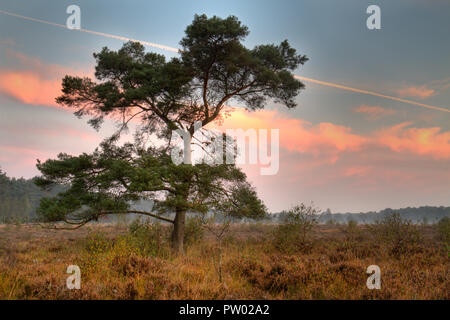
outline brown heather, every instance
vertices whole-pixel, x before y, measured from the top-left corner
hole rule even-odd
[[[214,236],[205,231],[204,237],[196,236],[186,249],[185,256],[172,255],[167,238],[168,228],[157,226],[146,233],[130,231],[126,225],[105,225],[94,225],[74,231],[56,231],[28,225],[0,225],[0,299],[450,299],[449,250],[436,226],[419,226],[417,230],[420,234],[420,241],[405,242],[399,252],[396,242],[393,246],[376,235],[373,228],[351,224],[347,226],[325,225],[316,226],[312,232],[308,245],[290,246],[288,253],[280,247],[275,225],[252,224],[234,225],[219,244]],[[369,290],[366,286],[366,268],[373,263],[381,268],[382,290]],[[67,266],[73,264],[81,268],[81,290],[66,289]],[[220,262],[220,277],[217,271]]]

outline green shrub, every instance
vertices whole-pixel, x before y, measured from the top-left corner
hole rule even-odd
[[[110,249],[111,245],[111,241],[108,240],[103,233],[100,233],[97,232],[93,233],[89,233],[87,237],[84,240],[84,247],[89,253],[94,254],[99,254],[103,253],[109,249]]]
[[[167,247],[167,232],[160,223],[152,223],[148,221],[141,221],[141,219],[136,219],[130,224],[129,229],[129,235],[128,239],[132,245],[136,246],[143,255],[147,255],[156,256],[161,254],[166,251]]]
[[[388,246],[392,255],[397,256],[397,257],[406,253],[416,245],[418,244],[421,239],[420,233],[417,227],[409,220],[403,219],[397,212],[384,217],[383,221],[378,221],[369,227],[369,229],[378,241]]]
[[[447,243],[450,243],[450,218],[448,217],[443,217],[437,224],[437,228],[439,240],[441,240]]]
[[[361,237],[361,233],[359,228],[358,227],[358,223],[354,220],[349,220],[345,226],[343,227],[343,231],[345,235],[345,238],[347,242],[354,242],[360,239]]]
[[[318,215],[319,211],[313,207],[302,204],[295,206],[284,214],[284,220],[282,224],[277,227],[274,233],[274,245],[279,251],[287,253],[294,253],[299,251],[303,251],[311,246],[312,241],[311,241],[310,236],[314,228],[318,223]]]
[[[199,242],[203,239],[204,235],[203,221],[202,221],[201,217],[196,216],[194,217],[188,217],[186,222],[184,238],[184,243],[187,245],[191,245]]]

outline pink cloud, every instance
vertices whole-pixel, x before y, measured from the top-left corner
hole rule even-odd
[[[39,173],[36,168],[37,159],[44,161],[51,158],[55,158],[59,152],[66,152],[72,154],[78,154],[82,152],[91,152],[98,144],[101,140],[101,136],[75,128],[55,126],[45,127],[38,128],[30,127],[19,128],[17,127],[7,128],[0,128],[0,136],[6,132],[10,135],[21,135],[23,139],[14,139],[15,144],[9,143],[4,139],[4,143],[0,142],[0,165],[10,176],[20,177],[22,176],[31,177]],[[38,141],[32,137],[39,137]]]
[[[430,88],[429,89],[427,85],[424,85],[420,86],[412,86],[396,90],[396,92],[400,97],[405,98],[414,98],[425,99],[436,94],[435,90]]]
[[[300,119],[294,119],[280,113],[275,110],[263,110],[251,113],[241,109],[235,109],[228,118],[224,120],[221,128],[226,129],[240,128],[245,130],[250,129],[280,129],[280,146],[289,151],[294,151],[311,153],[317,155],[325,153],[335,155],[346,150],[357,151],[366,143],[367,138],[354,134],[350,128],[325,122],[314,125],[307,121]]]
[[[0,91],[5,94],[18,100],[26,104],[37,105],[58,106],[54,99],[60,94],[60,80],[44,80],[37,74],[32,72],[14,71],[6,71],[2,70],[0,73]]]
[[[8,176],[21,177],[25,177],[29,178],[37,174],[36,165],[36,159],[46,159],[54,156],[57,154],[45,152],[31,148],[27,147],[21,147],[9,145],[0,145],[0,153],[1,169],[7,172]]]
[[[383,117],[392,115],[396,114],[396,111],[391,109],[387,109],[380,106],[374,106],[364,105],[364,104],[353,109],[354,112],[364,114],[366,115],[368,119],[373,120],[377,120]]]
[[[450,132],[440,132],[443,130],[439,127],[423,128],[408,128],[412,123],[408,122],[396,125],[392,127],[380,130],[375,134],[375,141],[380,144],[388,147],[394,151],[399,152],[407,152],[422,155],[429,155],[436,159],[450,159]]]
[[[280,146],[288,151],[305,153],[317,156],[325,155],[336,161],[340,153],[347,152],[356,152],[369,149],[375,146],[389,149],[395,152],[429,156],[435,159],[450,159],[450,131],[443,132],[439,127],[420,128],[410,127],[413,123],[403,123],[375,131],[366,135],[361,135],[353,132],[351,128],[327,122],[322,122],[314,125],[302,119],[294,119],[275,110],[263,110],[251,113],[241,109],[236,109],[221,123],[220,129],[276,129],[280,129]]]
[[[61,94],[61,80],[67,74],[83,76],[89,76],[92,72],[85,68],[84,69],[67,67],[55,64],[45,63],[36,58],[28,56],[14,50],[6,49],[6,58],[11,65],[16,64],[17,68],[0,69],[0,92],[26,104],[51,106],[55,107],[59,105],[55,102],[55,98]]]

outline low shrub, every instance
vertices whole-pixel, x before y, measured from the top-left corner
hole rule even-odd
[[[291,254],[300,251],[304,251],[311,247],[312,242],[310,237],[314,228],[318,223],[318,215],[319,211],[315,208],[311,206],[307,206],[303,204],[295,206],[290,210],[284,214],[284,219],[283,223],[277,227],[274,233],[274,244],[277,249],[282,252]]]
[[[136,246],[143,255],[157,256],[167,251],[168,241],[168,237],[167,230],[159,223],[152,223],[148,221],[141,221],[141,219],[136,219],[130,224],[129,229],[129,234],[128,239],[131,245]]]
[[[191,245],[200,242],[204,237],[204,233],[203,222],[201,218],[202,217],[195,216],[187,218],[186,224],[185,226],[184,243],[187,245]]]
[[[99,254],[103,253],[109,249],[110,249],[111,245],[111,241],[107,239],[105,235],[103,233],[97,232],[92,232],[94,233],[89,233],[87,237],[84,240],[83,246],[89,253],[94,254]]]
[[[349,220],[346,225],[342,228],[344,235],[345,233],[345,238],[346,242],[348,242],[352,243],[361,239],[361,231],[359,227],[357,222],[353,220]]]
[[[437,228],[438,236],[439,240],[446,242],[448,244],[450,244],[450,218],[448,217],[443,217],[437,224]]]
[[[413,249],[420,242],[421,238],[420,233],[416,225],[415,225],[409,220],[403,219],[397,212],[384,217],[384,219],[369,226],[369,229],[378,241],[388,246],[391,254],[398,257]]]

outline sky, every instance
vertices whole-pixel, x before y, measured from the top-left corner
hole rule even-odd
[[[258,166],[246,165],[244,169],[260,196],[271,211],[279,211],[301,202],[313,203],[322,210],[329,208],[333,212],[355,212],[427,205],[450,206],[450,124],[450,52],[450,2],[442,0],[352,1],[348,0],[296,1],[171,1],[91,1],[0,1],[0,10],[65,26],[68,15],[65,8],[76,3],[81,9],[81,28],[177,48],[186,26],[192,22],[195,13],[222,16],[235,15],[249,28],[250,33],[244,43],[249,49],[259,44],[279,43],[286,38],[299,53],[307,55],[310,60],[294,72],[298,76],[319,81],[304,81],[306,88],[296,99],[298,106],[294,110],[269,102],[264,110],[252,113],[237,109],[223,124],[224,128],[280,129],[280,165],[277,175],[261,176]],[[87,119],[77,119],[71,111],[55,104],[55,97],[60,94],[61,80],[66,74],[92,77],[95,64],[92,54],[105,46],[115,50],[122,46],[123,40],[63,28],[0,13],[0,166],[9,176],[29,178],[39,174],[35,159],[45,160],[63,152],[75,155],[92,151],[113,129],[109,123],[98,132],[87,125]],[[381,30],[368,30],[366,8],[373,3],[381,8]],[[147,50],[173,57],[177,52],[146,46]],[[356,89],[351,92],[333,84]],[[417,103],[400,102],[398,98]],[[367,90],[384,96],[368,94]]]

